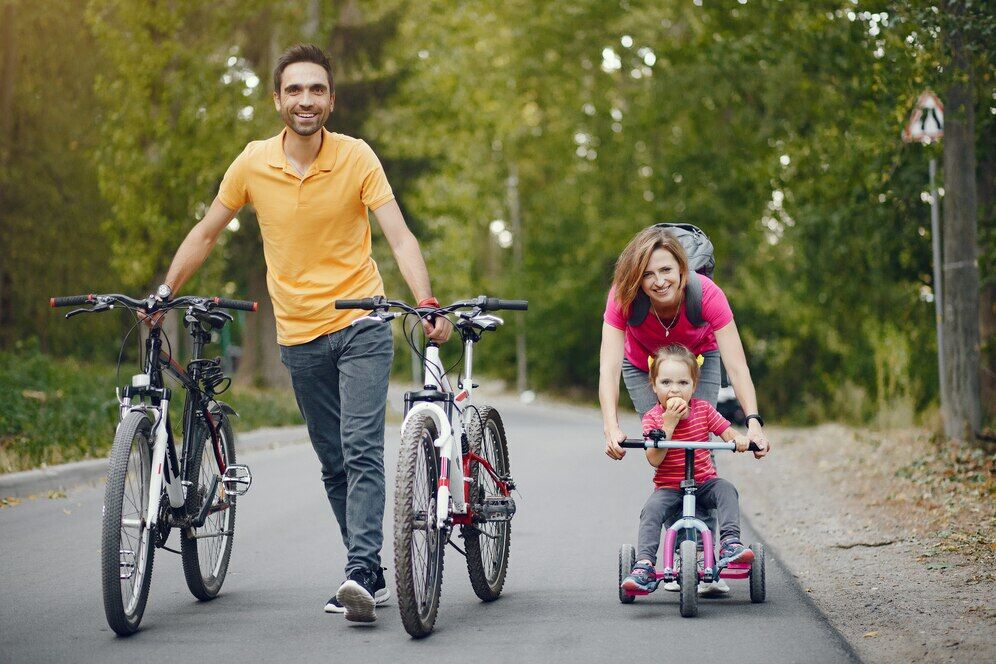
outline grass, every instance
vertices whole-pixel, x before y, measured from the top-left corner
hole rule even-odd
[[[115,397],[115,366],[85,362],[74,359],[54,359],[29,346],[0,352],[0,474],[78,460],[105,457],[112,443],[118,416],[118,403]],[[241,416],[236,424],[237,431],[247,431],[258,427],[302,424],[292,391],[251,389],[239,386],[218,397],[232,405]],[[171,419],[175,432],[179,426],[182,401],[174,398]]]

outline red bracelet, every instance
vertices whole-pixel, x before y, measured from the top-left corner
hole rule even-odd
[[[418,302],[417,307],[420,308],[425,308],[429,307],[438,308],[441,306],[439,301],[434,297],[430,297],[422,299]]]

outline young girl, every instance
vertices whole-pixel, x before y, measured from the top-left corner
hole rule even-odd
[[[663,347],[652,357],[649,378],[659,403],[643,416],[644,434],[654,429],[662,429],[670,440],[693,441],[708,441],[710,432],[719,435],[725,442],[735,441],[737,453],[747,451],[749,439],[737,433],[709,402],[692,398],[699,376],[699,366],[695,356],[682,345],[672,344]],[[636,564],[621,586],[627,590],[650,590],[656,581],[654,565],[666,515],[674,508],[681,505],[684,493],[679,485],[684,479],[684,449],[648,449],[645,453],[650,464],[656,468],[654,479],[655,488],[641,512]],[[728,563],[734,561],[751,562],[755,554],[740,542],[740,519],[737,490],[730,482],[717,476],[709,450],[695,450],[696,503],[707,509],[717,508],[720,526],[720,560]]]

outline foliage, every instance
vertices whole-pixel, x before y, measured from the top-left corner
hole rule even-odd
[[[32,343],[19,343],[12,350],[0,351],[0,402],[5,406],[0,412],[0,473],[28,469],[41,465],[104,457],[110,449],[118,416],[118,404],[114,391],[116,374],[114,365],[87,362],[76,359],[55,360],[43,354]],[[235,425],[238,432],[265,426],[300,424],[300,416],[292,394],[287,391],[264,391],[239,388],[218,398],[231,403],[241,416]],[[181,431],[178,413],[182,413],[182,398],[174,402],[172,423],[177,434]],[[128,366],[121,370],[126,381],[130,375]]]
[[[717,245],[717,280],[731,298],[765,412],[805,419],[871,419],[898,400],[917,413],[937,399],[928,205],[923,202],[928,160],[939,148],[902,144],[898,134],[922,88],[945,89],[945,35],[963,35],[975,60],[980,191],[992,192],[992,13],[976,1],[955,14],[930,1],[879,3],[843,0],[790,3],[762,0],[733,3],[571,0],[489,2],[440,0],[327,3],[92,0],[88,5],[57,0],[44,4],[11,3],[18,39],[3,43],[0,109],[10,100],[12,123],[0,122],[0,250],[0,347],[36,334],[44,348],[106,361],[114,358],[115,323],[109,318],[72,330],[43,307],[46,296],[85,290],[141,292],[155,284],[185,233],[209,203],[226,167],[247,141],[273,135],[280,127],[269,100],[271,59],[287,44],[312,38],[333,52],[339,98],[330,127],[368,139],[381,156],[406,216],[417,233],[440,299],[480,293],[530,299],[530,311],[490,340],[477,368],[506,377],[514,375],[514,331],[525,324],[532,388],[594,392],[601,314],[615,256],[635,231],[655,221],[683,220],[704,227]],[[243,232],[228,233],[189,289],[264,296],[260,250],[251,210],[241,215]],[[980,229],[982,281],[993,282],[995,224],[991,197],[984,199]],[[374,250],[392,296],[407,297],[407,290],[379,233]],[[494,220],[513,226],[512,203],[521,208],[521,226],[508,249],[490,229]],[[63,113],[49,112],[54,88]]]

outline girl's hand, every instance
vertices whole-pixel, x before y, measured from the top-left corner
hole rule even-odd
[[[618,444],[626,439],[626,435],[616,423],[612,425],[606,425],[604,432],[606,445],[605,450],[606,455],[615,460],[621,460],[625,455],[627,451]]]
[[[688,404],[681,397],[670,397],[664,407],[663,417],[664,423],[667,427],[672,429],[677,425],[679,421],[687,415],[688,411]]]
[[[748,437],[750,441],[755,443],[761,450],[754,452],[755,459],[760,459],[767,455],[770,450],[770,444],[764,433],[763,428],[755,419],[751,419],[748,425]]]
[[[735,453],[741,453],[747,451],[750,443],[750,439],[746,436],[738,434],[734,439],[735,446]]]

